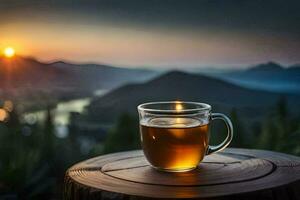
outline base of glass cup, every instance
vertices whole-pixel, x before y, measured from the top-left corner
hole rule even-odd
[[[165,172],[170,172],[174,173],[179,172],[186,172],[191,171],[197,168],[197,166],[189,168],[181,169],[163,168],[157,167],[150,165],[151,167],[158,171]]]

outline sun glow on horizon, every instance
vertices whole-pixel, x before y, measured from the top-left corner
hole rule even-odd
[[[11,47],[7,47],[4,49],[4,53],[5,57],[10,58],[14,56],[15,54],[15,50]]]

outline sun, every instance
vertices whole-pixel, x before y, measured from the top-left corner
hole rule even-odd
[[[6,47],[4,50],[4,55],[9,58],[13,57],[15,54],[15,50],[11,47]]]

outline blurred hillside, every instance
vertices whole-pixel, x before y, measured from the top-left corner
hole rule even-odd
[[[300,65],[298,64],[293,65],[289,66],[283,66],[277,63],[273,62],[269,62],[251,66],[244,70],[216,71],[214,73],[206,72],[206,74],[229,82],[249,88],[265,90],[275,92],[281,93],[300,94]]]
[[[300,104],[298,95],[284,94],[274,92],[270,92],[245,88],[231,83],[207,76],[191,74],[177,71],[173,71],[164,74],[145,83],[135,84],[130,84],[120,87],[105,95],[103,97],[95,98],[87,108],[90,121],[108,121],[112,122],[117,119],[120,113],[127,112],[133,115],[137,115],[136,106],[144,102],[157,101],[165,101],[176,100],[202,102],[207,102],[213,106],[213,111],[229,113],[234,108],[238,109],[241,116],[249,121],[260,120],[265,116],[266,111],[279,100],[281,96],[285,97],[291,109],[295,113],[300,113]]]
[[[43,63],[31,58],[27,58],[16,56],[12,59],[0,57],[0,78],[1,82],[0,87],[0,99],[11,99],[21,102],[29,109],[45,109],[48,104],[55,104],[62,100],[71,100],[77,98],[87,97],[91,96],[99,90],[109,90],[130,82],[139,82],[147,80],[157,75],[158,73],[154,71],[139,69],[119,68],[106,65],[92,64],[75,64],[63,62]],[[32,106],[29,101],[34,101]]]

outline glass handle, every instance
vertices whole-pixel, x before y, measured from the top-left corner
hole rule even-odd
[[[207,150],[207,155],[221,151],[227,147],[230,143],[233,137],[233,128],[232,124],[230,120],[226,115],[219,113],[212,113],[211,118],[213,120],[218,119],[222,120],[225,124],[227,128],[227,136],[224,141],[220,144],[215,146],[209,146]]]

